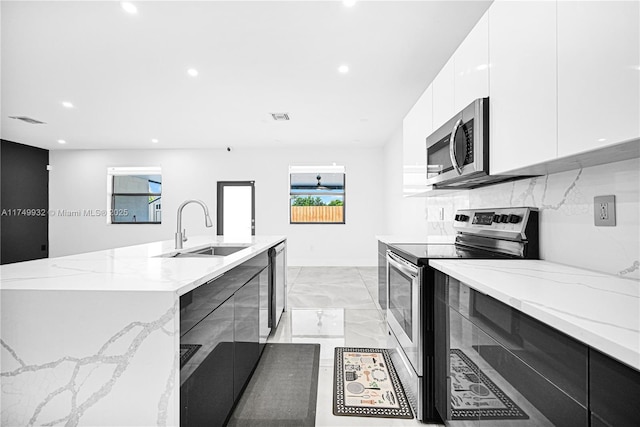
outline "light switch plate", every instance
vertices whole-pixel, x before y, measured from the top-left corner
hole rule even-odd
[[[606,196],[594,196],[594,222],[595,226],[616,226],[615,211],[615,195],[608,195]]]

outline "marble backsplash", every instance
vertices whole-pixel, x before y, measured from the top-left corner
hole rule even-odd
[[[640,159],[629,160],[505,183],[482,188],[451,193],[424,199],[428,235],[455,235],[452,219],[456,209],[469,208],[529,206],[540,209],[540,255],[544,260],[617,275],[627,278],[640,279]],[[615,195],[616,227],[595,227],[594,222],[594,196]],[[445,220],[439,220],[443,208]]]

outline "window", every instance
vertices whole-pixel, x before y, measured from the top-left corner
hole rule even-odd
[[[345,224],[345,170],[343,166],[290,166],[290,224],[313,224],[320,223]]]
[[[108,172],[109,214],[108,222],[116,224],[161,224],[161,206],[162,180],[160,168],[109,168]]]

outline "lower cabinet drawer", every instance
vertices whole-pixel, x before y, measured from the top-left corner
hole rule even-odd
[[[505,348],[584,407],[588,407],[588,347],[574,339],[515,309],[491,297],[482,294],[470,288],[465,284],[450,278],[449,304],[475,324]]]
[[[638,399],[640,395],[640,372],[621,363],[591,348],[590,353],[590,406],[595,422],[591,426],[640,426],[640,405]]]
[[[234,297],[231,297],[197,325],[181,338],[181,359],[183,351],[191,353],[186,363],[181,360],[180,376],[181,380],[180,395],[180,423],[181,427],[190,426],[222,426],[231,410],[234,403],[233,387],[234,377],[233,371],[234,361]]]
[[[458,402],[458,408],[464,408],[468,400],[468,407],[480,409],[475,421],[481,425],[494,426],[499,420],[505,423],[514,422],[518,425],[543,426],[589,426],[589,413],[586,407],[580,404],[551,382],[454,309],[450,309],[449,317],[450,325],[450,371],[451,399]],[[450,422],[451,425],[466,425],[466,421]],[[467,414],[476,414],[471,411]]]
[[[234,294],[234,350],[233,373],[234,380],[233,389],[234,399],[238,400],[260,358],[261,353],[259,332],[260,324],[259,311],[260,305],[259,292],[260,276],[255,277]]]

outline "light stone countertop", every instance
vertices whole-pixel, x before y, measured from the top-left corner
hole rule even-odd
[[[268,249],[285,240],[286,236],[249,236],[245,238],[236,238],[214,235],[202,236],[190,236],[181,251],[186,251],[214,244],[225,246],[247,245],[246,249],[224,257],[172,258],[159,257],[159,255],[175,252],[173,239],[164,241],[53,258],[49,258],[4,265],[0,267],[0,290],[47,290],[51,291],[68,290],[111,291],[168,291],[182,295]]]
[[[640,281],[544,261],[532,260],[429,260],[430,265],[482,293],[490,296],[640,371]]]

